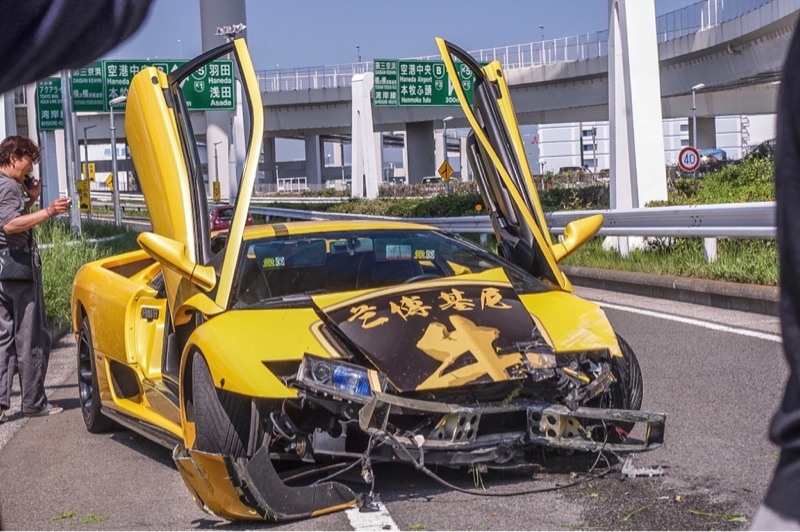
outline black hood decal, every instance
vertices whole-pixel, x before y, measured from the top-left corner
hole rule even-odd
[[[329,321],[364,354],[379,371],[383,372],[398,390],[405,391],[447,388],[482,382],[501,381],[511,378],[510,368],[520,363],[520,354],[514,347],[538,335],[532,318],[509,284],[469,283],[413,287],[400,291],[386,291],[321,310]]]

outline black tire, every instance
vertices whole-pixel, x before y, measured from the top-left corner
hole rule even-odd
[[[102,433],[114,428],[116,424],[101,412],[101,404],[91,332],[88,318],[84,317],[80,329],[78,345],[78,382],[80,406],[86,428],[91,433]]]
[[[608,408],[630,410],[640,410],[643,397],[643,384],[640,366],[633,350],[621,336],[617,335],[618,343],[623,357],[613,357],[610,363],[612,373],[617,381],[595,403],[589,405],[603,408]],[[593,432],[593,439],[600,442],[605,441],[612,443],[624,442],[627,436],[634,427],[634,423],[620,422],[609,428],[607,438],[605,429],[598,429]]]
[[[247,450],[250,428],[250,412],[251,404],[248,398],[218,389],[214,386],[208,365],[201,353],[197,352],[193,355],[192,374],[192,388],[196,437],[195,448],[201,451],[237,457],[244,456]]]
[[[639,410],[642,404],[643,396],[643,384],[640,366],[637,358],[631,347],[621,336],[617,335],[619,346],[623,357],[614,357],[611,367],[612,372],[617,380],[617,386],[614,386],[611,392],[612,396],[612,407],[630,410]]]

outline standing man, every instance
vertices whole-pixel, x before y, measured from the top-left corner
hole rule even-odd
[[[775,178],[777,209],[777,238],[779,254],[780,284],[780,315],[784,350],[790,372],[783,399],[772,420],[769,432],[770,439],[780,447],[780,457],[764,502],[754,519],[751,528],[755,530],[800,530],[800,209],[800,108],[800,32],[796,31],[784,66],[779,101],[777,124],[777,144],[775,162]]]
[[[34,227],[56,215],[66,212],[69,204],[68,198],[59,198],[45,208],[31,213],[29,208],[38,198],[41,191],[41,183],[28,178],[40,157],[39,148],[30,139],[12,135],[0,143],[0,254],[4,254],[0,262],[0,423],[7,419],[15,365],[19,369],[23,415],[34,417],[60,413],[63,409],[48,402],[44,385],[51,345],[45,312],[41,272],[41,262],[33,233]],[[13,279],[6,273],[8,265],[1,263],[10,259],[9,250],[19,251],[32,269],[31,280]]]

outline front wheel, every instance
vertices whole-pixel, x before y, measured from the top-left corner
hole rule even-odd
[[[633,350],[621,336],[617,335],[618,343],[623,357],[613,357],[610,363],[612,373],[616,380],[603,395],[598,398],[596,404],[589,405],[604,408],[631,410],[640,410],[643,397],[643,382],[639,362]],[[618,422],[608,430],[598,429],[594,431],[593,438],[597,441],[608,441],[614,443],[625,441],[635,424],[630,422]]]
[[[244,456],[247,450],[250,430],[251,404],[249,398],[215,388],[207,362],[201,353],[197,352],[193,355],[192,372],[192,387],[196,438],[195,447],[201,451],[236,457]]]
[[[101,433],[109,430],[114,427],[114,422],[101,412],[101,404],[91,332],[88,317],[84,317],[80,329],[78,345],[78,380],[80,407],[87,430],[91,433]]]

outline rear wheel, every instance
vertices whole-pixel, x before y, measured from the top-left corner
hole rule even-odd
[[[249,439],[251,402],[248,398],[216,388],[213,383],[208,365],[203,355],[198,352],[193,355],[192,374],[192,386],[196,439],[195,447],[201,451],[238,457],[245,456]]]
[[[80,404],[84,422],[88,431],[92,433],[99,433],[107,431],[114,427],[114,422],[101,413],[101,404],[91,332],[88,317],[84,317],[80,330],[78,346],[78,379]]]

